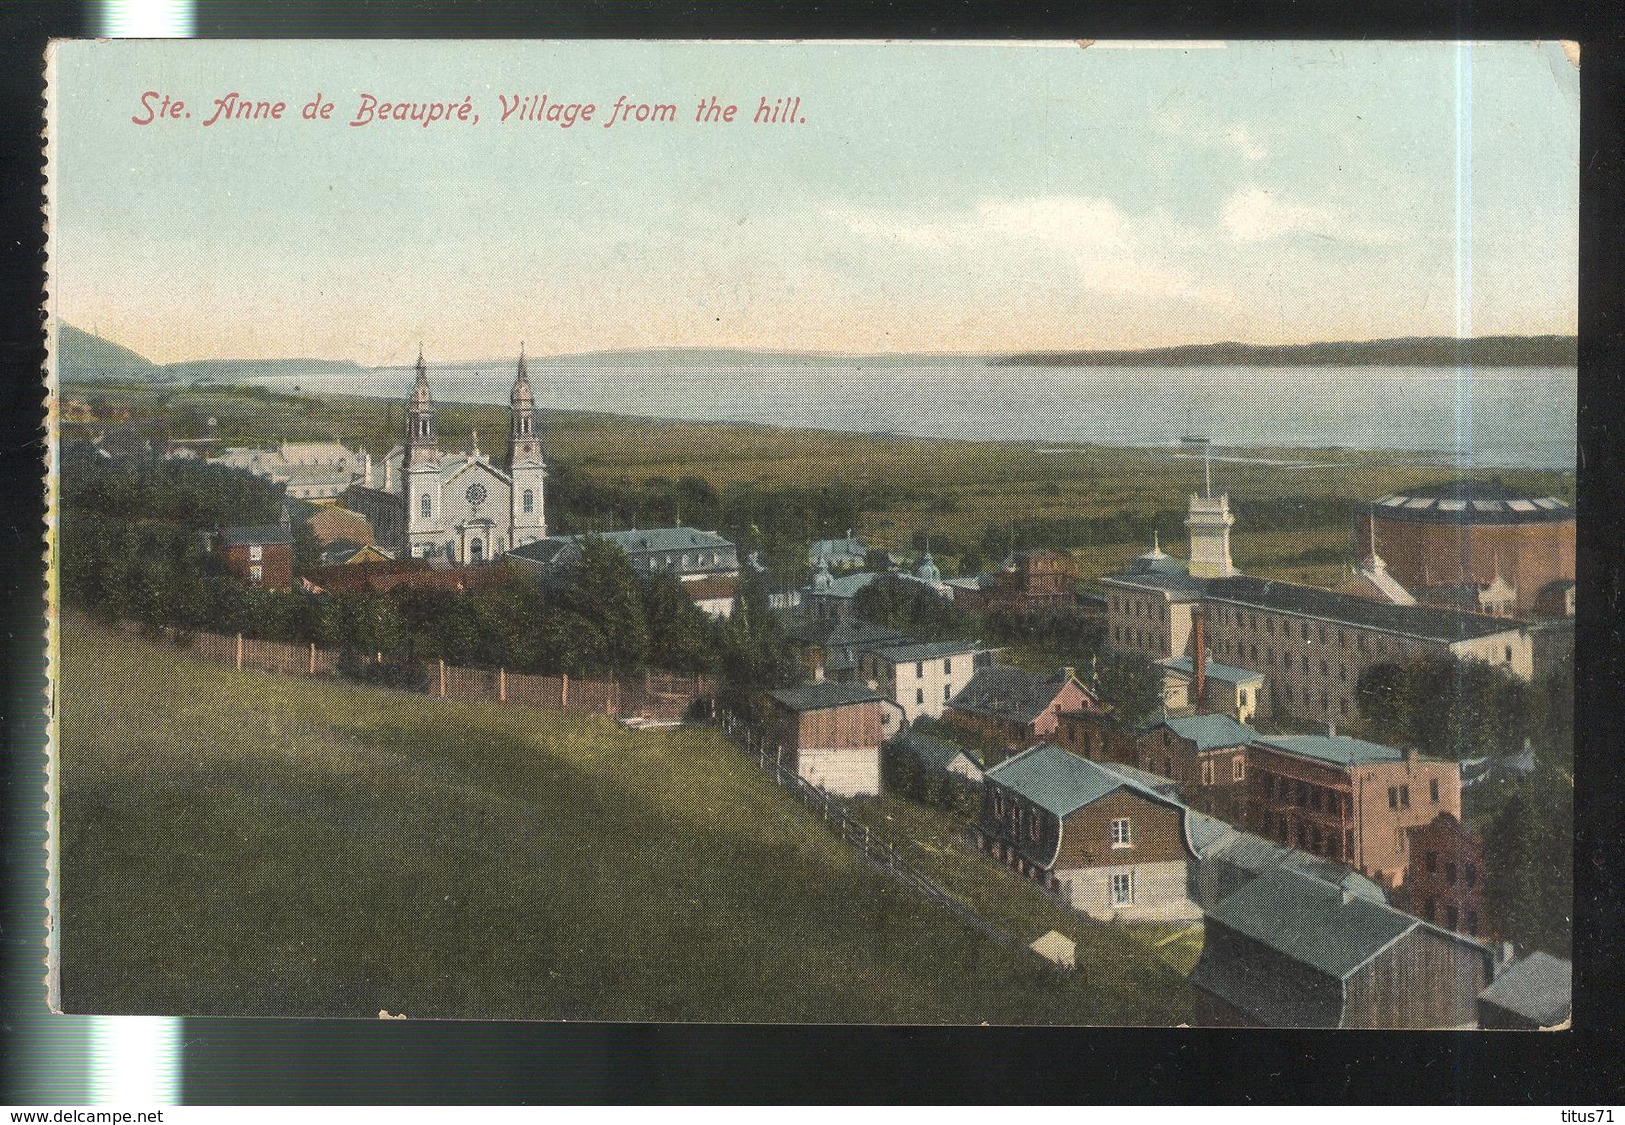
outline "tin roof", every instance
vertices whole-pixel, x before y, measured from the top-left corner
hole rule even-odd
[[[895,645],[873,650],[875,654],[895,663],[902,663],[976,653],[979,649],[978,643],[973,641],[936,641]]]
[[[1030,673],[1014,667],[995,665],[978,669],[964,688],[949,701],[949,706],[957,710],[1003,719],[1015,719],[1025,724],[1033,722],[1050,707],[1072,676],[1064,669],[1042,680]]]
[[[1041,743],[987,771],[986,777],[1058,817],[1064,817],[1119,788],[1126,788],[1152,800],[1181,807],[1179,803],[1098,763],[1077,756],[1053,744]]]
[[[1255,732],[1251,739],[1253,743],[1340,766],[1348,766],[1404,760],[1404,752],[1398,749],[1342,735],[1262,735]]]
[[[1253,729],[1224,714],[1202,714],[1165,719],[1160,725],[1166,726],[1179,736],[1195,743],[1199,751],[1244,745],[1258,737]]]
[[[883,698],[865,685],[854,683],[839,683],[831,681],[823,681],[813,684],[776,690],[770,693],[770,697],[792,710],[800,712],[826,709],[868,702],[882,702]]]
[[[1541,1027],[1552,1027],[1569,1018],[1572,1005],[1572,962],[1537,951],[1506,970],[1478,995],[1480,999],[1520,1016]]]
[[[1212,908],[1210,917],[1235,931],[1321,973],[1339,979],[1346,978],[1414,928],[1423,924],[1420,920],[1307,875],[1276,867],[1260,875]]]
[[[1209,600],[1293,614],[1309,618],[1375,629],[1446,643],[1518,631],[1523,623],[1509,618],[1495,618],[1428,606],[1390,604],[1311,586],[1244,576],[1234,576],[1206,581],[1203,596]]]
[[[1209,660],[1205,668],[1205,674],[1207,678],[1234,685],[1262,683],[1266,677],[1262,673],[1223,664]],[[1187,676],[1194,676],[1192,656],[1187,655],[1162,659],[1159,663],[1164,667]]]

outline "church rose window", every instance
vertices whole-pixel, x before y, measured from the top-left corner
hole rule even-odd
[[[477,506],[483,503],[487,498],[487,491],[481,483],[474,483],[469,486],[465,493],[465,497],[470,505]]]

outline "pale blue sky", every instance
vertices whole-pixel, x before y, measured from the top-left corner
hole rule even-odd
[[[645,346],[732,346],[861,352],[1146,346],[1227,338],[1263,342],[1426,334],[1575,331],[1579,76],[1557,44],[1234,43],[1208,50],[962,45],[113,41],[64,45],[56,59],[55,307],[60,316],[160,360],[311,356],[400,363],[418,344],[444,360],[506,355],[522,337],[538,355]],[[389,100],[473,100],[479,125],[346,124],[364,91]],[[695,125],[694,103],[713,93],[751,113],[761,96],[800,95],[806,125]],[[570,128],[497,120],[503,92],[599,103],[598,120]],[[200,124],[228,91],[290,103],[284,122]],[[617,95],[678,105],[677,124],[601,126]],[[192,119],[139,127],[130,122],[149,88],[187,99]],[[329,123],[304,123],[297,108],[319,91],[338,105]]]

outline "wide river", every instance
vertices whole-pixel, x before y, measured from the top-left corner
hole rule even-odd
[[[528,367],[540,407],[691,420],[743,422],[842,431],[1033,443],[1048,448],[1082,443],[1164,447],[1186,433],[1207,434],[1217,447],[1332,448],[1415,451],[1467,466],[1574,470],[1576,454],[1576,371],[1567,367],[1453,369],[1424,367],[1015,367],[964,361],[796,359],[664,363],[641,356],[533,360]],[[508,365],[447,366],[430,371],[436,400],[505,404],[514,377]],[[363,375],[276,376],[256,380],[283,389],[296,382],[304,391],[405,397],[413,377],[408,369],[388,367]]]

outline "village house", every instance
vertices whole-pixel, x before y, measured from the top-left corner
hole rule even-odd
[[[1198,671],[1190,655],[1166,658],[1159,662],[1164,670],[1164,702],[1169,713],[1195,712],[1224,714],[1242,723],[1249,723],[1256,713],[1266,680],[1262,673],[1218,663],[1209,656]]]
[[[365,453],[349,449],[337,441],[329,442],[282,442],[274,449],[231,448],[223,451],[214,459],[216,463],[243,470],[284,487],[285,495],[292,499],[311,501],[336,500],[353,485],[363,480],[370,468],[370,460]]]
[[[1049,739],[1073,753],[1091,760],[1134,766],[1139,761],[1138,740],[1141,731],[1123,722],[1114,711],[1102,706],[1098,709],[1064,711],[1057,715],[1057,724]]]
[[[1195,1021],[1204,1026],[1255,1026],[1309,1028],[1471,1028],[1477,1023],[1479,993],[1492,981],[1494,953],[1484,944],[1435,926],[1349,890],[1286,868],[1275,868],[1253,879],[1206,912],[1203,950],[1189,980],[1203,993]]]
[[[1055,892],[1067,904],[1093,918],[1112,921],[1191,920],[1201,915],[1188,893],[1190,846],[1185,834],[1184,809],[1178,801],[1116,771],[1049,744],[1040,744],[986,771],[978,840],[983,851]]]
[[[992,665],[992,655],[974,642],[942,641],[925,643],[909,643],[868,649],[858,655],[858,677],[899,706],[910,724],[922,717],[939,718],[948,701],[969,683],[976,669]]]
[[[936,775],[953,775],[976,784],[982,784],[984,771],[979,757],[973,749],[906,729],[891,742],[899,751],[913,755],[923,772]]]
[[[1491,1030],[1548,1030],[1568,1025],[1572,1011],[1572,962],[1538,951],[1505,969],[1478,996],[1478,1023],[1481,1028]]]
[[[665,574],[676,579],[682,590],[696,606],[716,620],[730,617],[738,587],[740,569],[736,545],[714,533],[685,526],[597,533],[595,537],[621,548],[639,578]],[[581,546],[587,535],[549,536],[510,550],[507,558],[522,570],[544,577],[560,573],[582,560]]]
[[[880,745],[885,738],[882,696],[862,685],[825,682],[769,692],[770,711],[765,729],[766,748],[801,779],[838,796],[877,795],[880,791]]]
[[[210,550],[228,574],[245,586],[274,591],[289,591],[292,586],[292,535],[286,527],[277,524],[226,528],[210,536]]]
[[[1178,785],[1180,798],[1189,806],[1232,823],[1242,822],[1246,811],[1247,747],[1257,733],[1226,715],[1208,714],[1167,718],[1140,733],[1136,741],[1138,767],[1172,779]]]
[[[1484,851],[1479,835],[1449,812],[1442,812],[1422,826],[1407,828],[1409,861],[1402,887],[1411,912],[1437,925],[1474,937],[1494,939],[1494,929],[1484,914],[1483,895]]]
[[[977,669],[966,686],[951,699],[941,716],[983,740],[1011,751],[1021,750],[1047,739],[1057,730],[1060,715],[1070,711],[1099,710],[1101,705],[1077,677],[1070,666],[1044,679],[1018,668],[991,665]]]
[[[1262,836],[1343,863],[1391,887],[1401,884],[1411,863],[1409,829],[1429,823],[1442,812],[1459,819],[1461,811],[1461,780],[1459,763],[1440,760],[1341,735],[1254,735],[1246,750],[1246,827]]]
[[[913,639],[893,629],[856,618],[810,618],[803,616],[786,617],[782,626],[783,636],[797,653],[799,663],[807,677],[815,681],[826,680],[848,682],[859,679],[859,659],[862,654],[877,648],[914,643]]]
[[[433,567],[428,560],[420,558],[376,561],[355,560],[306,569],[301,580],[301,587],[306,593],[339,595],[352,594],[385,594],[396,590],[460,592],[500,579],[500,572],[488,567]]]
[[[863,541],[854,537],[850,528],[844,538],[813,540],[808,553],[808,565],[815,568],[822,564],[835,571],[861,570],[867,565],[869,548]]]
[[[997,570],[973,579],[954,579],[947,582],[956,605],[975,611],[1002,609],[1018,612],[1029,612],[1060,608],[1073,604],[1077,569],[1068,555],[1048,549],[1036,549],[1010,553]]]

